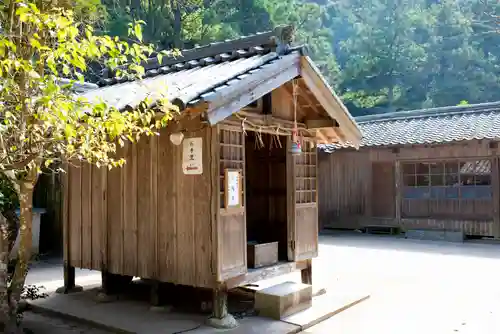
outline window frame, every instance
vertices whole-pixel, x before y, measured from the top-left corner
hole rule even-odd
[[[403,192],[401,198],[415,200],[419,199],[424,200],[428,199],[441,200],[451,199],[458,200],[492,200],[493,195],[492,178],[492,159],[465,159],[434,161],[410,161],[401,163]],[[461,172],[465,165],[474,162],[476,166],[483,164],[483,168],[489,169],[489,173],[478,173],[473,171],[470,173]],[[484,179],[486,175],[488,184],[478,184],[477,180]],[[457,168],[452,171],[447,166],[453,167],[454,164]],[[472,184],[467,183],[472,177]],[[412,169],[414,174],[407,173]],[[450,176],[452,181],[448,181],[448,176]],[[408,167],[413,165],[413,169]],[[424,165],[419,168],[419,165]]]
[[[489,210],[493,205],[493,172],[494,162],[493,158],[486,158],[462,158],[454,159],[401,161],[400,165],[401,203],[401,216],[405,218],[464,219],[492,219],[493,212]],[[441,175],[441,180],[433,186],[432,176]],[[434,164],[433,168],[419,166],[424,164]],[[467,179],[473,177],[470,185],[465,184]],[[418,180],[416,175],[425,176]],[[417,173],[427,170],[427,174]],[[442,171],[442,175],[433,171]],[[412,169],[415,174],[410,174]]]

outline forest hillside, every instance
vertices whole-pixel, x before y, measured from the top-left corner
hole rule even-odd
[[[307,43],[312,57],[354,115],[482,102],[500,100],[500,8],[499,1],[482,0],[221,0],[79,0],[92,12],[96,28],[109,34],[127,37],[128,23],[134,20],[145,21],[144,40],[155,44],[158,49],[175,48],[179,49],[268,30],[279,24],[294,24],[297,29],[296,43]]]

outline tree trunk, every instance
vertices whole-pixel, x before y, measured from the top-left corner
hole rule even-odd
[[[178,0],[177,1],[171,0],[171,8],[173,15],[174,20],[173,25],[173,44],[174,48],[178,49],[182,49],[182,14],[180,5]]]
[[[7,219],[0,213],[0,333],[5,331],[5,326],[8,322],[9,317],[8,286],[8,273],[9,251],[8,224]]]
[[[21,298],[32,253],[32,224],[33,202],[33,194],[38,174],[36,169],[31,168],[25,178],[19,181],[20,220],[19,232],[20,238],[19,248],[18,252],[16,265],[9,288],[8,298],[9,306],[9,318],[8,316],[6,327],[4,332],[10,334],[18,333],[19,331],[17,320],[19,302]]]

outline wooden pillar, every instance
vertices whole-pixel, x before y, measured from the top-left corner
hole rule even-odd
[[[373,199],[373,163],[371,159],[370,150],[366,151],[363,151],[357,154],[365,155],[364,159],[368,161],[364,164],[369,167],[365,169],[366,177],[364,185],[364,194],[365,200],[364,213],[363,211],[364,217],[370,218],[370,221],[373,216],[373,209],[372,205]]]
[[[156,280],[152,280],[150,284],[151,284],[150,297],[150,302],[151,306],[157,307],[160,306],[161,302],[160,299],[160,282]]]
[[[493,236],[496,238],[500,238],[500,184],[499,157],[493,157],[491,161],[492,166],[491,171],[492,172],[491,179],[492,190],[493,222]]]
[[[66,262],[65,261],[63,271],[64,269],[64,286],[68,289],[74,288],[76,284],[75,283],[75,267],[71,266]]]
[[[401,226],[401,219],[402,197],[402,182],[401,169],[401,165],[399,160],[397,160],[396,159],[394,168],[396,169],[394,170],[395,176],[395,192],[396,196],[395,201],[395,220],[397,224]]]
[[[303,284],[313,285],[312,284],[312,259],[305,260],[307,265],[306,268],[302,269],[301,272],[301,279]]]
[[[64,281],[64,285],[56,290],[56,293],[61,293],[66,294],[83,291],[83,289],[81,286],[77,286],[75,280],[75,267],[70,264],[70,259],[69,220],[69,185],[70,187],[68,175],[70,172],[69,168],[69,164],[65,163],[64,167],[67,172],[63,176],[62,184],[64,196],[62,199],[63,201],[62,211],[63,223],[63,250],[64,262],[63,269]]]
[[[112,292],[112,280],[109,273],[105,270],[101,271],[101,287],[102,291],[106,294],[111,294]]]
[[[64,281],[64,285],[56,290],[56,294],[57,293],[67,294],[72,293],[84,291],[82,287],[75,284],[75,267],[71,266],[67,261],[64,261],[63,269]]]
[[[217,319],[221,319],[225,318],[228,314],[227,299],[227,291],[225,288],[221,287],[213,290],[213,317]]]

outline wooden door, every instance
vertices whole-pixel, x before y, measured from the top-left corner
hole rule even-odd
[[[387,218],[395,217],[396,194],[395,187],[395,172],[394,163],[390,162],[378,162],[372,164],[372,208],[372,214],[374,217]]]
[[[290,244],[288,250],[288,259],[291,261],[298,261],[312,258],[318,256],[318,219],[317,196],[317,160],[316,147],[311,146],[308,142],[304,142],[302,148],[302,153],[294,157],[289,151],[292,142],[289,138],[287,148],[287,176],[288,182],[287,186],[288,226],[288,232]]]
[[[243,274],[247,272],[247,261],[246,246],[247,242],[246,231],[245,198],[245,149],[244,134],[238,130],[221,128],[219,132],[220,154],[220,168],[219,173],[220,183],[219,187],[220,193],[219,218],[216,238],[218,238],[218,279],[221,281]],[[242,191],[242,206],[238,208],[234,208],[226,209],[224,196],[225,188],[225,182],[224,175],[227,168],[240,170],[242,178],[240,190]]]

